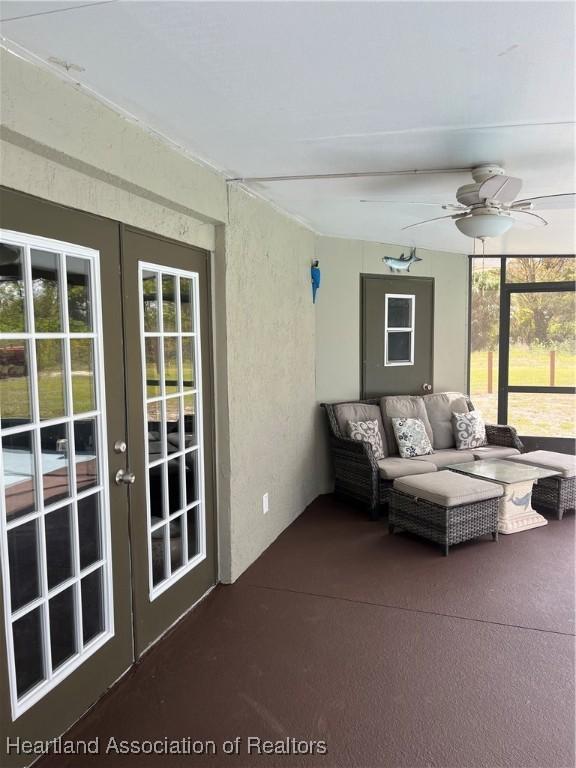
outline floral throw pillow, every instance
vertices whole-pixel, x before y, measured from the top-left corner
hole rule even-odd
[[[425,428],[424,422],[420,419],[404,417],[396,417],[391,419],[396,440],[399,450],[400,456],[404,458],[410,458],[418,456],[432,454],[433,448]]]
[[[350,437],[355,440],[370,443],[375,459],[383,459],[385,456],[383,448],[383,443],[377,420],[366,420],[368,421],[348,422],[348,428]]]
[[[468,449],[481,447],[487,444],[485,425],[481,415],[478,411],[471,411],[466,413],[453,413],[452,418],[453,430],[457,449]]]

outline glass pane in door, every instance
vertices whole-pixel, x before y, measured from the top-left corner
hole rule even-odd
[[[198,274],[153,264],[140,264],[140,317],[143,336],[141,344],[143,377],[142,388],[147,429],[146,472],[150,593],[152,599],[205,558],[204,496],[201,479],[203,475],[202,417],[199,367],[200,355],[200,339],[198,325]]]
[[[8,657],[13,717],[19,715],[51,689],[111,636],[111,577],[108,556],[109,531],[107,493],[100,480],[107,475],[102,404],[104,386],[101,332],[99,328],[100,296],[96,281],[98,253],[87,249],[25,235],[6,234],[0,247],[0,416],[0,489],[3,543],[9,557],[3,564],[3,577],[7,588],[6,617]]]
[[[30,422],[32,418],[30,391],[30,363],[29,340],[12,337],[4,340],[0,339],[0,416],[5,426],[16,426]],[[2,312],[0,307],[0,328],[11,327]]]
[[[539,291],[530,293],[512,293],[510,304],[510,336],[509,385],[516,386],[576,386],[576,342],[575,337],[576,293],[572,291]]]

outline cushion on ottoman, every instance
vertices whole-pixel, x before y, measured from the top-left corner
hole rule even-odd
[[[516,456],[510,457],[508,460],[555,471],[561,472],[562,477],[569,478],[576,476],[576,456],[543,450],[539,450]]]
[[[438,472],[421,476],[409,476],[396,479],[393,484],[394,489],[411,496],[429,501],[440,506],[447,507],[469,504],[487,499],[503,496],[503,490],[500,485],[483,480],[469,477],[446,469]]]

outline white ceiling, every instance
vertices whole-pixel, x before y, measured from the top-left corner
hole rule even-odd
[[[23,2],[2,3],[3,36],[47,61],[52,57],[74,65],[71,76],[231,177],[309,174],[372,170],[428,169],[498,162],[525,182],[520,197],[575,191],[575,75],[574,6],[573,2],[99,2]],[[449,175],[252,184],[253,188],[321,233],[459,252],[472,250],[472,241],[459,233],[450,219],[402,233],[401,226],[444,213],[438,208],[402,205],[402,201],[454,202],[456,187],[472,180],[466,173]],[[548,212],[549,228],[512,229],[502,240],[486,241],[491,253],[573,253],[575,218],[573,209]],[[360,204],[362,198],[394,200],[394,205]]]

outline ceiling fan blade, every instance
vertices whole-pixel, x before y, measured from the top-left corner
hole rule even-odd
[[[396,205],[425,206],[441,208],[445,210],[452,210],[460,212],[464,212],[470,210],[467,206],[451,203],[438,203],[414,201],[388,200],[371,200],[361,199],[360,203],[394,204]]]
[[[538,227],[544,226],[548,225],[548,221],[542,217],[537,214],[527,211],[512,209],[511,212],[513,214],[512,217],[516,222],[520,222],[525,223],[531,226]],[[526,216],[536,220],[536,221],[531,222],[526,219],[522,220],[517,218],[519,216]]]
[[[361,199],[360,202],[363,203],[393,204],[400,205],[415,205],[426,206],[443,207],[443,204],[439,203],[423,202],[415,201],[393,200],[373,200]]]
[[[567,209],[576,207],[576,193],[563,193],[561,194],[547,195],[518,200],[511,205],[511,210],[515,210],[516,208],[520,208],[524,205],[532,204],[533,208],[545,210],[562,209]]]
[[[462,214],[454,214],[450,215],[437,217],[430,219],[421,221],[401,228],[402,230],[406,230],[415,227],[428,223],[444,219],[454,219],[459,218]]]
[[[516,198],[520,191],[522,186],[522,180],[504,175],[496,175],[485,180],[480,186],[478,190],[478,196],[480,200],[493,199],[503,203],[511,202]]]

